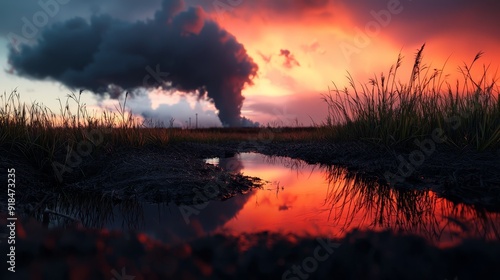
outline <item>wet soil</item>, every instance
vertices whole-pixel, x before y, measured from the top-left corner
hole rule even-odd
[[[334,165],[345,168],[366,180],[385,184],[390,183],[394,188],[429,189],[444,197],[456,202],[462,202],[495,211],[500,211],[500,154],[493,151],[478,152],[471,149],[456,150],[445,146],[439,146],[429,155],[425,155],[420,164],[411,164],[412,151],[390,150],[363,142],[336,143],[322,142],[232,142],[226,141],[219,143],[174,143],[164,147],[147,147],[137,148],[127,147],[115,148],[110,151],[96,153],[83,159],[81,163],[62,174],[61,181],[57,179],[51,166],[41,169],[32,166],[26,158],[15,156],[5,150],[0,153],[0,168],[5,169],[15,167],[19,190],[17,197],[21,210],[25,205],[30,209],[37,206],[42,199],[49,201],[59,195],[94,194],[98,197],[107,197],[117,201],[132,199],[150,202],[173,202],[177,204],[195,204],[200,202],[199,197],[195,199],[196,194],[216,185],[218,191],[211,197],[201,198],[222,200],[247,191],[264,183],[257,178],[248,177],[238,173],[238,165],[222,168],[204,163],[203,159],[215,157],[229,158],[240,152],[257,152],[272,156],[285,156],[315,164]]]
[[[287,143],[271,144],[261,148],[261,152],[268,155],[281,155],[304,160],[309,163],[315,163],[345,167],[349,171],[354,172],[368,181],[376,181],[383,184],[389,184],[396,188],[431,190],[439,195],[455,202],[460,202],[473,205],[493,211],[500,211],[500,151],[486,151],[480,152],[470,149],[457,150],[446,146],[436,146],[435,150],[428,155],[422,151],[423,157],[414,156],[421,150],[397,150],[387,149],[362,142],[350,143],[319,143]]]
[[[27,221],[23,225],[16,251],[16,273],[1,269],[0,279],[190,279],[307,279],[365,279],[497,279],[500,274],[498,263],[500,256],[500,243],[468,240],[454,247],[440,249],[428,244],[423,238],[398,235],[388,232],[351,232],[341,240],[329,240],[325,238],[301,238],[291,235],[283,235],[265,232],[259,234],[235,236],[219,235],[208,236],[177,245],[166,245],[142,234],[113,232],[102,230],[72,229],[48,230],[39,227],[37,223]],[[3,253],[8,249],[3,243],[0,248]],[[5,259],[4,253],[0,259]]]
[[[204,158],[218,157],[229,158],[238,152],[259,152],[267,155],[286,156],[312,163],[341,166],[369,180],[386,183],[386,172],[398,173],[402,158],[409,160],[412,151],[389,150],[362,142],[351,143],[293,142],[260,143],[256,142],[188,143],[172,143],[166,147],[118,148],[92,154],[62,176],[62,182],[55,177],[51,168],[42,169],[31,164],[28,158],[5,149],[0,151],[0,168],[4,170],[14,167],[16,171],[16,213],[23,218],[18,222],[16,261],[16,275],[4,269],[0,272],[0,279],[131,279],[120,276],[129,275],[142,279],[302,279],[296,274],[282,278],[284,272],[292,269],[293,265],[303,266],[305,259],[312,257],[320,242],[312,238],[303,238],[267,233],[234,237],[221,235],[204,237],[178,245],[167,245],[139,233],[135,234],[76,228],[45,229],[35,215],[61,196],[95,195],[96,199],[108,198],[116,202],[135,200],[146,202],[173,202],[179,204],[200,203],[194,198],[206,189],[216,186],[218,191],[207,199],[223,200],[260,186],[261,180],[238,174],[239,168],[236,164],[222,168],[203,163]],[[308,279],[444,279],[498,279],[500,269],[498,265],[500,242],[489,242],[477,240],[466,241],[452,248],[440,249],[427,244],[425,240],[417,237],[371,232],[353,232],[341,240],[334,241],[340,244],[326,260],[319,263]],[[450,199],[494,210],[500,210],[500,154],[490,151],[479,153],[467,148],[459,151],[440,146],[402,180],[392,183],[395,188],[431,189]],[[3,261],[8,247],[3,241],[0,247]]]

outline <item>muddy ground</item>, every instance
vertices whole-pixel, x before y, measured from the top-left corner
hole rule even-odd
[[[0,154],[0,170],[14,167],[16,171],[16,213],[23,217],[23,223],[34,217],[40,222],[40,212],[62,196],[95,195],[96,199],[105,197],[118,203],[132,199],[149,203],[170,202],[181,204],[200,203],[196,194],[215,184],[219,191],[209,199],[222,200],[243,193],[265,182],[239,174],[237,162],[221,168],[203,163],[204,158],[233,156],[238,152],[259,152],[267,155],[286,156],[324,165],[335,164],[375,182],[386,183],[386,171],[398,175],[401,159],[409,160],[411,151],[391,151],[362,142],[352,143],[293,142],[259,143],[224,142],[212,144],[194,143],[174,143],[165,147],[115,148],[90,155],[69,172],[65,172],[59,182],[51,168],[40,169],[30,164],[28,159],[4,148]],[[209,237],[175,248],[145,240],[141,236],[74,229],[46,230],[32,221],[28,224],[18,250],[19,275],[46,275],[40,279],[66,279],[70,276],[83,276],[78,279],[111,279],[110,269],[126,266],[137,279],[197,279],[200,275],[212,279],[227,279],[238,278],[261,279],[264,274],[279,279],[287,267],[309,256],[318,242],[312,239],[300,240],[296,243],[287,243],[286,238],[268,235],[248,236],[256,243],[245,253],[235,251],[234,245],[241,237]],[[358,233],[338,242],[345,245],[318,267],[318,273],[310,279],[324,279],[325,274],[342,279],[460,279],[485,278],[492,273],[499,275],[498,266],[500,243],[487,244],[483,241],[476,241],[443,251],[426,244],[423,240],[411,237],[395,237],[389,234],[366,233],[360,237]],[[476,152],[471,149],[457,150],[439,146],[401,180],[395,182],[394,188],[432,189],[440,195],[458,202],[463,202],[496,211],[500,211],[500,156],[496,151]],[[171,260],[174,268],[164,267],[162,260]],[[265,243],[275,238],[277,243],[273,245]],[[2,242],[2,257],[6,249]],[[7,208],[2,199],[2,210]]]
[[[35,222],[23,224],[24,240],[18,243],[16,251],[16,273],[1,269],[0,279],[136,279],[284,279],[395,279],[497,279],[500,274],[500,243],[469,240],[454,248],[438,249],[419,237],[400,236],[387,232],[352,232],[340,240],[330,240],[322,238],[298,238],[292,235],[284,236],[267,232],[252,235],[230,236],[217,235],[202,238],[179,245],[169,246],[140,234],[124,233],[82,229],[48,230],[41,228]],[[6,246],[0,245],[3,260]]]
[[[258,179],[237,174],[239,170],[237,164],[224,169],[203,163],[203,158],[220,157],[230,157],[239,152],[259,152],[267,155],[285,156],[315,164],[334,165],[345,168],[368,180],[385,184],[388,178],[395,188],[431,189],[440,195],[457,202],[463,202],[496,211],[500,210],[500,154],[494,151],[477,152],[470,149],[458,150],[439,145],[430,155],[423,157],[420,164],[411,164],[411,152],[389,150],[362,142],[336,143],[312,142],[305,143],[287,142],[268,143],[250,142],[226,142],[213,144],[191,143],[177,143],[165,147],[119,148],[85,157],[81,163],[74,167],[66,165],[72,171],[63,173],[59,181],[54,174],[53,167],[48,163],[43,171],[31,165],[28,160],[4,150],[0,155],[0,167],[5,169],[15,167],[20,191],[17,195],[21,201],[32,204],[44,197],[51,196],[58,192],[67,192],[73,194],[81,192],[94,193],[99,196],[110,196],[118,201],[131,197],[151,202],[174,202],[178,204],[193,204],[195,191],[205,188],[215,181],[221,190],[214,199],[226,199],[239,193],[246,192],[253,186],[258,186],[262,184]]]

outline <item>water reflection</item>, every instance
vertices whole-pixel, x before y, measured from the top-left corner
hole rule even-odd
[[[431,241],[444,245],[451,244],[465,237],[473,237],[492,240],[500,239],[500,215],[496,213],[489,213],[485,210],[462,204],[457,204],[440,197],[430,191],[399,189],[393,189],[375,182],[368,182],[355,175],[347,173],[333,167],[324,168],[328,175],[329,189],[326,198],[326,203],[331,206],[328,212],[328,220],[339,225],[339,232],[344,232],[357,227],[376,229],[391,229],[397,232],[412,233],[420,235]]]
[[[70,227],[81,226],[91,228],[102,228],[114,223],[116,218],[114,214],[118,212],[122,226],[131,229],[138,229],[144,222],[144,216],[142,206],[137,200],[131,199],[127,199],[118,201],[114,200],[112,194],[107,194],[87,192],[76,192],[71,195],[61,195],[56,199],[56,203],[48,203],[42,211],[35,212],[35,217],[39,220],[44,221],[44,225],[49,228],[60,227]]]
[[[197,238],[213,232],[218,228],[234,218],[252,194],[240,195],[224,201],[212,201],[203,209],[197,213],[190,215],[188,223],[180,210],[180,206],[170,203],[156,204],[140,203],[133,199],[117,202],[106,196],[99,197],[94,194],[81,193],[77,195],[60,197],[55,204],[48,205],[47,209],[54,209],[59,215],[50,214],[50,219],[47,226],[51,228],[56,227],[69,227],[82,226],[88,228],[105,228],[111,230],[120,230],[141,232],[170,244],[178,243]],[[41,222],[46,217],[42,210],[36,216]],[[79,221],[79,226],[72,220],[66,217],[74,218]]]
[[[243,174],[256,177],[272,182],[263,189],[256,191],[238,214],[238,219],[230,221],[223,226],[234,232],[255,232],[264,230],[325,235],[341,238],[346,232],[356,228],[378,230],[390,229],[396,232],[416,234],[424,237],[432,243],[449,246],[465,237],[473,237],[485,239],[500,239],[500,215],[470,206],[455,203],[439,197],[430,191],[399,189],[395,190],[383,185],[378,184],[377,180],[367,180],[342,168],[331,166],[308,165],[303,161],[280,157],[269,157],[258,154],[249,153],[239,155],[239,160],[245,164]]]
[[[453,244],[465,237],[473,237],[491,240],[500,240],[500,215],[462,204],[455,204],[428,191],[414,190],[395,190],[379,184],[374,180],[366,180],[341,168],[330,166],[309,165],[302,161],[279,157],[269,157],[254,153],[245,153],[232,157],[206,160],[211,164],[217,164],[229,170],[260,178],[270,182],[261,189],[256,189],[244,195],[239,195],[225,201],[211,201],[207,207],[192,215],[187,223],[178,206],[170,204],[142,204],[132,201],[118,203],[106,198],[97,199],[93,196],[76,196],[71,199],[62,199],[54,206],[57,211],[73,216],[81,220],[84,226],[102,228],[139,230],[167,242],[182,241],[212,233],[221,232],[236,234],[266,231],[338,237],[355,228],[379,230],[388,229],[398,232],[417,234],[436,244],[443,245]]]

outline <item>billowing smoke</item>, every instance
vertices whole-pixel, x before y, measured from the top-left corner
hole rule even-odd
[[[91,17],[89,21],[82,18],[77,18],[54,24],[43,32],[35,45],[23,45],[18,49],[10,48],[9,62],[18,75],[36,79],[48,79],[58,81],[72,89],[86,89],[102,96],[108,94],[113,98],[117,98],[126,90],[132,91],[141,87],[150,88],[159,87],[208,96],[218,110],[221,122],[228,126],[238,126],[242,124],[241,109],[244,98],[241,93],[245,85],[251,85],[258,68],[243,46],[230,34],[208,18],[202,8],[196,6],[185,9],[183,0],[164,0],[161,8],[152,19],[134,22],[126,22],[103,15]]]

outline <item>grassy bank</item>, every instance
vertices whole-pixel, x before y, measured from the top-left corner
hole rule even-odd
[[[416,54],[412,72],[406,84],[399,80],[398,71],[402,63],[401,54],[394,66],[390,68],[387,77],[383,74],[370,80],[368,84],[357,83],[352,76],[348,76],[350,88],[339,89],[336,84],[324,98],[328,106],[328,116],[325,125],[329,128],[327,138],[334,140],[348,140],[361,139],[389,146],[406,146],[415,140],[431,137],[434,130],[441,131],[447,144],[458,148],[472,147],[478,150],[495,149],[500,148],[500,92],[496,76],[489,77],[489,67],[485,66],[480,77],[473,77],[472,69],[483,54],[479,52],[471,63],[458,68],[464,78],[451,85],[446,79],[443,70],[431,69],[423,63],[423,55],[424,45]]]

